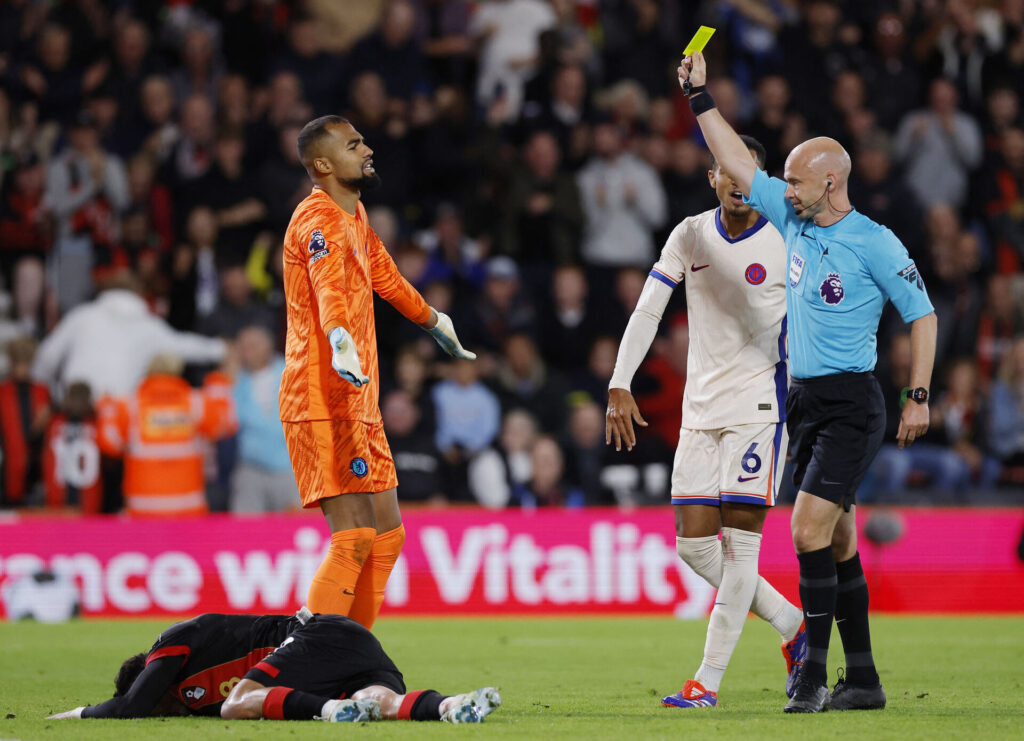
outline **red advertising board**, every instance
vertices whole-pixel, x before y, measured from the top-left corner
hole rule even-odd
[[[408,615],[479,614],[603,614],[656,613],[703,618],[713,604],[714,590],[682,563],[676,553],[671,510],[656,508],[624,512],[612,509],[513,511],[493,512],[474,508],[406,512],[408,539],[389,584],[384,613]],[[328,542],[328,531],[319,513],[239,518],[222,516],[152,522],[113,517],[75,518],[9,516],[0,520],[0,589],[26,574],[43,568],[69,575],[79,586],[83,614],[98,616],[177,615],[205,612],[286,612],[300,606]],[[860,550],[871,589],[872,609],[885,612],[1024,613],[1024,566],[1016,558],[1016,545],[1024,519],[1016,510],[907,510],[892,512],[902,523],[903,536],[891,545],[874,546],[861,537]],[[761,572],[789,598],[797,601],[797,566],[788,532],[789,510],[781,509],[768,516],[760,559]],[[871,513],[859,512],[862,526]]]

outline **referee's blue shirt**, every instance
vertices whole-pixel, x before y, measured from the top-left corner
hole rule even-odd
[[[757,170],[746,202],[763,215],[780,231],[786,243],[788,260],[787,301],[790,373],[795,378],[805,379],[846,372],[873,371],[877,358],[877,328],[886,299],[891,300],[907,324],[934,311],[921,278],[905,247],[891,231],[854,210],[831,226],[823,227],[799,218],[785,195],[787,183]]]

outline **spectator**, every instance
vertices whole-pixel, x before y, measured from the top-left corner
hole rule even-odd
[[[543,435],[535,441],[531,451],[531,475],[529,481],[513,488],[513,501],[522,508],[531,510],[541,506],[563,506],[572,508],[584,506],[585,498],[583,491],[565,482],[565,470],[564,455],[556,440],[548,435]]]
[[[501,409],[497,396],[479,380],[477,366],[471,361],[455,360],[450,378],[434,386],[431,393],[437,420],[435,436],[436,446],[445,460],[444,489],[453,500],[465,499],[468,495],[467,482],[467,465],[474,456],[490,446],[499,432]]]
[[[539,56],[539,37],[541,32],[556,25],[557,19],[549,3],[544,0],[489,0],[479,5],[471,19],[469,32],[472,38],[481,44],[476,90],[476,97],[479,104],[486,107],[498,99],[504,99],[504,121],[510,122],[518,118],[523,100],[523,86],[533,72]]]
[[[171,76],[176,98],[179,102],[184,101],[193,95],[200,95],[211,101],[216,99],[220,78],[222,74],[222,66],[217,56],[216,42],[211,29],[197,25],[186,31],[181,46],[181,55],[180,64]]]
[[[790,115],[791,93],[789,82],[782,74],[766,74],[758,80],[756,88],[757,109],[752,121],[745,128],[746,132],[764,145],[766,152],[766,170],[770,173],[781,173],[788,151],[782,148],[782,137],[787,120]]]
[[[188,209],[200,204],[209,206],[215,210],[219,230],[218,235],[217,254],[218,264],[245,264],[256,235],[263,224],[267,211],[265,203],[260,199],[256,179],[245,172],[243,165],[245,154],[245,141],[241,133],[228,131],[220,134],[215,140],[213,166],[190,186],[188,199],[178,199]]]
[[[498,249],[500,253],[511,256],[521,266],[526,266],[531,274],[550,271],[550,265],[563,265],[578,262],[578,247],[583,219],[578,188],[573,178],[559,168],[561,155],[556,137],[545,131],[537,131],[531,135],[523,148],[522,158],[524,167],[520,168],[513,178],[504,202],[503,218],[498,237]]]
[[[1018,270],[1024,259],[1024,128],[1013,127],[1004,131],[1001,137],[1001,164],[993,175],[988,178],[989,199],[985,206],[985,212],[1000,254],[996,265],[1004,270]]]
[[[531,451],[538,434],[536,419],[526,409],[511,409],[504,417],[497,445],[476,455],[470,463],[468,469],[468,481],[470,492],[476,502],[490,509],[501,509],[508,505],[512,495],[512,488],[528,482],[532,469]]]
[[[879,379],[886,405],[886,429],[883,445],[872,466],[868,481],[857,494],[866,501],[893,502],[906,501],[908,484],[913,480],[925,480],[932,489],[948,499],[961,494],[970,484],[971,468],[967,460],[947,445],[943,419],[937,415],[938,398],[933,404],[931,427],[925,438],[902,450],[898,449],[896,438],[901,412],[901,392],[910,382],[911,343],[909,334],[901,332],[892,337],[889,348],[887,370]]]
[[[575,374],[585,366],[587,354],[592,343],[602,327],[596,307],[599,298],[590,294],[587,278],[582,268],[573,264],[556,268],[553,275],[549,307],[544,313],[547,319],[540,327],[541,355],[556,369],[564,373]]]
[[[140,91],[147,77],[162,72],[158,57],[151,52],[149,31],[142,22],[133,18],[129,18],[117,28],[114,34],[114,47],[113,64],[109,80],[111,88],[119,103],[119,107],[123,115],[131,117],[138,115],[137,109],[140,98]]]
[[[162,518],[205,514],[208,510],[204,488],[204,462],[202,442],[221,438],[233,433],[236,427],[235,415],[226,379],[217,374],[211,374],[203,391],[194,390],[180,376],[184,364],[172,355],[155,355],[150,362],[145,379],[131,395],[123,398],[101,398],[98,404],[99,444],[105,455],[124,457],[123,492],[127,514],[135,517]]]
[[[648,424],[648,430],[659,438],[669,450],[677,449],[682,421],[682,400],[687,374],[687,361],[689,346],[689,333],[687,315],[681,311],[670,317],[667,323],[668,329],[667,337],[655,340],[654,353],[645,360],[633,382],[633,392]]]
[[[600,335],[594,341],[588,353],[586,368],[577,373],[570,386],[573,392],[580,391],[586,393],[591,399],[600,404],[604,404],[607,400],[607,390],[614,368],[617,353],[618,343],[616,339],[608,335]]]
[[[416,13],[414,33],[426,57],[432,81],[439,85],[454,85],[461,88],[470,87],[473,64],[469,34],[470,3],[466,0],[414,0],[412,4]]]
[[[473,302],[471,311],[467,312],[466,336],[468,345],[492,352],[499,350],[511,333],[518,331],[532,333],[536,320],[535,308],[521,289],[518,267],[510,257],[501,256],[488,259],[486,270],[487,277],[480,296]]]
[[[311,104],[313,116],[319,116],[335,112],[344,105],[343,92],[345,88],[346,75],[341,56],[324,51],[315,19],[307,15],[293,20],[287,30],[287,48],[277,54],[270,64],[271,78],[282,72],[293,73],[299,82],[305,98]],[[306,119],[307,115],[299,115],[299,111],[292,111],[292,115]]]
[[[186,241],[175,249],[172,261],[168,321],[172,327],[182,330],[192,330],[211,315],[219,301],[219,280],[216,267],[216,245],[219,231],[215,213],[209,207],[200,206],[189,212],[186,224]]]
[[[296,122],[305,122],[314,116],[310,105],[303,97],[302,83],[295,73],[287,71],[279,71],[271,77],[266,89],[266,106],[261,115],[248,125],[246,133],[248,149],[258,155],[272,151],[280,145],[280,131],[285,127]]]
[[[624,265],[649,266],[654,260],[654,245],[652,232],[663,224],[667,216],[666,197],[661,184],[652,168],[625,150],[622,136],[614,125],[607,121],[598,124],[594,130],[594,155],[577,176],[585,218],[582,254],[587,264],[598,267],[616,267]]]
[[[67,314],[42,343],[36,356],[33,369],[34,378],[56,390],[73,381],[85,381],[96,396],[111,395],[125,398],[140,384],[153,357],[161,353],[174,353],[188,362],[217,363],[225,353],[224,341],[175,331],[161,319],[149,313],[144,301],[137,293],[137,281],[129,272],[110,280],[98,297]]]
[[[668,217],[659,235],[662,242],[667,238],[668,232],[684,219],[714,207],[718,203],[714,191],[708,185],[708,172],[710,165],[706,152],[700,149],[692,139],[687,138],[674,141],[671,146],[669,167],[662,177],[663,186],[666,194]]]
[[[241,265],[230,265],[222,268],[219,272],[220,287],[216,307],[200,322],[199,330],[202,334],[231,340],[235,339],[244,328],[255,325],[264,328],[273,337],[277,335],[277,317],[266,307],[258,303],[252,296],[252,287],[245,267]]]
[[[905,169],[905,180],[921,206],[926,208],[936,203],[948,203],[958,208],[966,203],[968,178],[972,171],[982,163],[983,145],[980,128],[972,116],[957,110],[958,90],[950,80],[939,78],[930,84],[928,108],[909,113],[902,119],[894,144],[895,157]]]
[[[40,460],[45,432],[51,416],[50,396],[45,385],[32,380],[31,369],[37,346],[33,340],[23,338],[10,342],[7,347],[10,366],[10,378],[0,383],[0,447],[3,451],[2,466],[3,476],[0,503],[6,507],[40,503],[36,500],[42,479]]]
[[[525,408],[539,420],[541,428],[546,432],[559,433],[564,426],[567,409],[568,386],[561,375],[548,367],[530,336],[524,333],[513,333],[505,342],[503,355],[499,364],[496,376],[504,408],[519,407]]]
[[[580,489],[588,506],[604,505],[613,503],[611,494],[601,482],[601,476],[606,460],[607,447],[605,443],[603,407],[587,397],[574,401],[569,419],[568,434],[563,440],[562,446],[567,458],[567,479]]]
[[[434,282],[457,282],[464,292],[474,292],[481,288],[486,278],[486,265],[484,261],[486,245],[465,234],[462,217],[457,207],[450,203],[442,202],[435,211],[433,226],[414,235],[414,242],[427,254],[427,263],[420,281],[424,285]]]
[[[390,97],[409,103],[414,94],[426,92],[426,62],[415,34],[416,12],[410,0],[392,0],[386,6],[377,28],[353,47],[351,57],[355,71],[372,70],[380,74]]]
[[[601,3],[601,26],[605,35],[603,47],[603,61],[609,83],[624,79],[635,80],[652,96],[660,96],[674,82],[670,74],[673,60],[678,53],[677,45],[681,36],[679,4],[674,2],[661,3],[656,0],[633,0],[626,2],[621,1]]]
[[[989,277],[983,306],[978,324],[977,335],[977,357],[978,369],[983,379],[988,380],[992,378],[1010,347],[1013,338],[1024,331],[1024,302],[1018,280],[1011,276],[1002,274],[994,274]]]
[[[947,0],[944,14],[935,14],[933,22],[941,27],[925,66],[929,77],[944,76],[958,90],[963,91],[965,100],[970,109],[979,110],[982,106],[984,90],[983,70],[985,61],[997,51],[1001,43],[1000,21],[998,11],[993,8],[983,8],[980,3],[969,0]]]
[[[981,382],[976,364],[971,358],[961,358],[954,361],[949,369],[946,393],[940,395],[933,407],[934,424],[944,431],[946,441],[950,448],[964,463],[968,472],[968,487],[971,481],[981,490],[990,489],[996,480],[1000,469],[999,461],[992,456],[986,436],[987,430],[987,419],[991,406]],[[958,498],[963,498],[961,488]]]
[[[201,94],[193,94],[182,103],[180,121],[180,135],[164,161],[161,178],[171,190],[176,200],[188,196],[188,188],[207,172],[211,165],[215,131],[214,111],[210,100]]]
[[[18,162],[12,174],[6,178],[0,191],[0,273],[10,278],[14,264],[26,257],[43,258],[49,249],[51,236],[44,202],[45,170],[40,161],[30,153],[25,159]]]
[[[234,382],[233,398],[238,424],[238,459],[231,478],[230,511],[236,513],[274,512],[301,508],[301,502],[288,454],[280,418],[278,397],[285,358],[274,352],[273,335],[264,327],[255,325],[243,328],[237,335],[236,350],[240,367]]]
[[[441,483],[442,461],[431,432],[420,425],[420,410],[410,394],[397,388],[385,395],[381,405],[382,416],[401,489],[402,505],[412,502],[436,505],[447,502]]]
[[[84,514],[99,514],[103,503],[103,483],[101,475],[101,456],[97,441],[97,427],[91,392],[87,384],[78,382],[69,385],[62,403],[51,419],[47,428],[42,457],[46,507],[51,508],[73,508]]]
[[[991,391],[989,422],[987,434],[993,454],[998,457],[1003,467],[1002,480],[1015,485],[1024,484],[1024,336],[1018,336],[1005,356]]]
[[[903,113],[909,108],[921,104],[917,93],[921,89],[920,72],[908,45],[905,24],[899,13],[885,12],[878,16],[874,26],[874,48],[876,53],[868,57],[868,66],[864,73],[870,92],[867,103],[876,114],[880,128],[890,131],[895,130]]]
[[[850,179],[849,189],[851,201],[863,213],[879,223],[887,224],[906,246],[911,255],[921,255],[922,241],[921,227],[923,216],[914,196],[901,178],[895,176],[892,158],[892,146],[890,138],[880,130],[857,141],[854,162],[855,176]]]
[[[150,159],[155,163],[164,163],[170,156],[182,133],[174,118],[175,110],[174,94],[169,78],[158,75],[150,75],[142,82],[139,99],[137,103],[138,111],[132,114],[121,126],[119,152],[126,155],[137,153]]]
[[[26,94],[39,103],[40,120],[54,120],[66,125],[75,118],[84,97],[93,91],[103,80],[107,72],[107,62],[99,61],[83,69],[73,57],[73,40],[69,29],[61,25],[48,22],[39,33],[35,59],[20,67],[20,81]]]
[[[578,65],[564,65],[554,71],[549,90],[541,100],[524,105],[522,116],[522,125],[530,131],[547,131],[554,135],[560,152],[569,152],[573,138],[587,120],[589,114],[587,81],[583,68]]]
[[[778,44],[783,54],[781,72],[792,85],[794,101],[817,101],[822,91],[830,89],[838,74],[848,68],[864,69],[864,54],[851,44],[849,36],[843,34],[844,29],[841,6],[833,0],[811,0],[801,7],[801,22],[784,27],[781,31]]]
[[[164,185],[155,181],[155,168],[152,160],[144,154],[139,154],[132,157],[127,163],[127,175],[130,199],[129,209],[145,214],[147,222],[157,236],[158,247],[161,252],[168,252],[174,244],[174,234],[173,207],[170,193]]]
[[[124,166],[119,158],[104,151],[100,146],[95,120],[88,112],[81,111],[70,131],[70,147],[50,163],[46,176],[45,207],[54,214],[56,221],[55,249],[56,289],[62,311],[67,311],[89,297],[92,290],[91,272],[97,251],[113,249],[118,238],[118,221],[120,213],[128,206],[130,196]]]
[[[269,227],[276,232],[283,234],[298,203],[310,194],[310,184],[304,168],[298,158],[297,139],[303,124],[294,121],[283,124],[278,137],[276,153],[263,159],[257,177],[260,198],[267,209],[266,217]]]

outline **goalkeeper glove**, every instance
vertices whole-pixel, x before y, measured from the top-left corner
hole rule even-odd
[[[462,359],[473,360],[477,358],[476,354],[463,348],[456,334],[450,317],[443,312],[437,311],[437,324],[432,328],[427,330],[435,339],[448,355]]]
[[[332,367],[342,378],[348,381],[358,388],[370,381],[369,377],[362,372],[359,358],[353,341],[348,331],[341,327],[334,327],[327,336],[332,349]]]

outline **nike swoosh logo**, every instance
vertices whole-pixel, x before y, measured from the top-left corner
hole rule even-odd
[[[809,613],[805,613],[806,618],[811,618],[820,617],[828,615],[828,613],[827,612],[815,613],[811,613],[807,612]]]
[[[691,264],[691,272],[696,272],[708,267],[709,267],[709,263],[701,266],[696,266],[695,264]]]
[[[821,483],[827,485],[841,485],[842,483],[843,482],[834,481],[830,481],[823,478],[822,480],[821,478]]]
[[[757,479],[759,477],[757,476],[753,476],[745,477],[741,476],[736,480],[739,482],[746,482]]]

